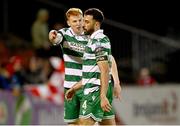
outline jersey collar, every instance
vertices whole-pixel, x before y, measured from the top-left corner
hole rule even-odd
[[[102,35],[103,31],[104,30],[100,29],[96,31],[90,36],[91,40],[93,37],[94,39],[96,35],[101,33]]]
[[[82,34],[80,35],[75,34],[71,27],[69,27],[69,29],[72,35],[75,36],[79,36],[84,35],[84,32],[80,33]]]

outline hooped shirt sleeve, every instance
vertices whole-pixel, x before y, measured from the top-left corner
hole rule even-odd
[[[64,38],[63,31],[63,29],[61,29],[57,31],[57,35],[54,45],[58,45],[62,43]]]
[[[102,41],[99,40],[98,39],[96,43],[95,46],[96,44],[95,48],[95,52],[96,60],[97,62],[101,61],[105,61],[108,60],[108,52],[106,48],[106,44],[109,44],[107,43],[105,44],[104,42],[104,44],[100,42]]]

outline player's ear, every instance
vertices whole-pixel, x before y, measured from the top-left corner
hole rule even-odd
[[[98,23],[96,21],[95,23],[95,27],[97,27]]]
[[[98,28],[99,26],[99,22],[96,21],[94,25],[94,28]]]
[[[68,19],[67,22],[68,26],[70,26],[70,23]]]
[[[95,24],[96,27],[100,26],[100,22],[96,21]]]

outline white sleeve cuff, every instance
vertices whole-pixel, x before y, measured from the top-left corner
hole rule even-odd
[[[53,45],[57,45],[61,43],[63,39],[63,35],[61,33],[57,33],[57,35],[54,41]]]

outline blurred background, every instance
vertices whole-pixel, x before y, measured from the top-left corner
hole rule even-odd
[[[169,2],[163,2],[161,6],[154,2],[144,2],[138,3],[133,2],[90,0],[92,1],[76,0],[30,0],[22,1],[2,0],[0,3],[0,56],[0,124],[65,124],[63,121],[63,93],[64,65],[62,57],[62,53],[60,47],[50,45],[48,41],[48,32],[52,29],[59,29],[67,26],[65,20],[65,12],[71,7],[77,7],[82,9],[83,11],[89,8],[94,7],[98,8],[104,12],[105,17],[105,21],[102,27],[105,33],[111,39],[112,53],[116,60],[122,88],[122,98],[121,102],[115,100],[114,104],[117,114],[116,120],[118,124],[180,124],[179,92],[180,86],[179,68],[180,60],[180,19],[178,18],[179,12],[178,6]]]

